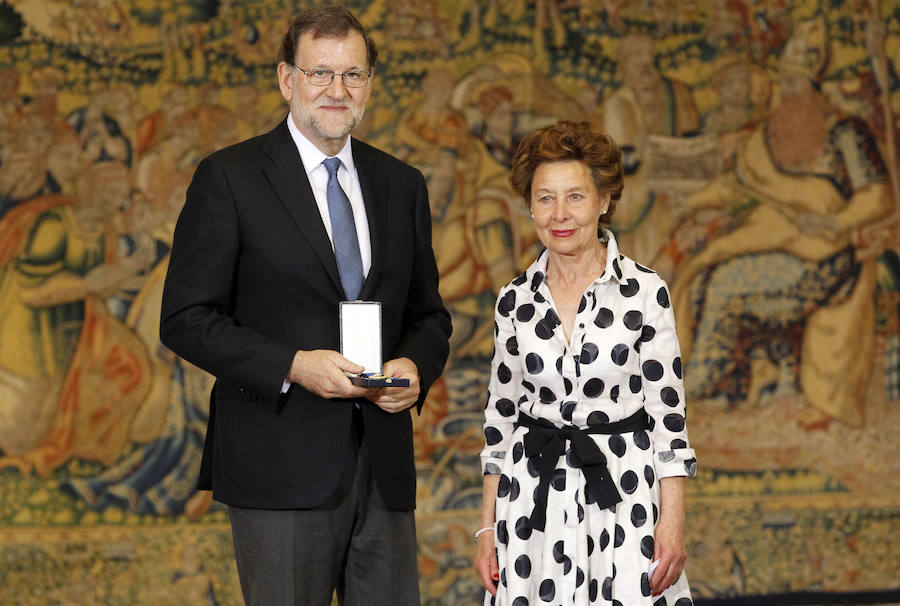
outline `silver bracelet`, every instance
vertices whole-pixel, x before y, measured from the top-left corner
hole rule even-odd
[[[489,526],[480,529],[476,531],[474,536],[476,541],[479,536],[480,535],[485,532],[489,531],[493,531],[493,526]]]

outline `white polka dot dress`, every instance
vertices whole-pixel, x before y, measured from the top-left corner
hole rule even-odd
[[[667,286],[656,273],[619,254],[614,236],[607,230],[607,264],[604,274],[590,285],[582,296],[572,332],[571,343],[567,342],[546,283],[547,251],[499,293],[496,310],[495,347],[484,431],[487,444],[481,454],[484,473],[500,475],[495,514],[495,539],[501,576],[496,599],[486,592],[485,603],[500,606],[572,605],[685,606],[692,604],[685,575],[656,599],[650,596],[648,571],[654,551],[654,529],[659,513],[659,478],[696,475],[696,460],[687,438],[680,354]],[[648,414],[649,429],[610,435],[590,434],[606,461],[606,467],[622,501],[603,509],[597,504],[596,489],[585,490],[585,476],[569,439],[557,460],[548,486],[545,530],[535,530],[531,517],[538,492],[541,456],[527,456],[523,438],[529,429],[516,425],[521,414],[560,427],[591,428],[626,419],[642,409]]]

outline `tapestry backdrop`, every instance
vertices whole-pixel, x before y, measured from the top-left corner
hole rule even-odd
[[[897,133],[900,128],[900,0],[535,0],[379,0],[349,2],[382,48],[370,107],[357,135],[421,168],[428,180],[441,291],[455,323],[451,359],[416,424],[419,560],[424,604],[458,606],[480,603],[479,584],[471,569],[481,485],[482,414],[492,348],[492,308],[498,288],[524,269],[539,249],[527,211],[506,183],[511,156],[524,133],[562,117],[596,121],[625,150],[626,186],[613,225],[623,251],[664,275],[671,287],[686,366],[690,434],[701,468],[688,487],[688,572],[696,597],[721,598],[763,594],[900,592],[900,311]],[[284,0],[0,0],[0,604],[240,604],[226,511],[194,487],[208,412],[209,376],[172,355],[157,339],[160,296],[175,221],[197,162],[211,151],[270,129],[287,114],[276,85],[275,56],[279,38],[303,3]]]

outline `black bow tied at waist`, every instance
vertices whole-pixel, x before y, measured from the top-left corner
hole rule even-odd
[[[537,420],[521,413],[516,425],[528,428],[523,440],[526,457],[539,456],[539,486],[534,496],[535,502],[530,519],[532,530],[545,530],[547,502],[549,487],[559,457],[565,453],[565,443],[568,439],[572,443],[573,463],[582,470],[586,478],[586,487],[596,499],[601,510],[623,501],[606,465],[606,458],[589,434],[599,434],[608,435],[628,433],[649,429],[647,412],[642,408],[625,419],[611,423],[581,429],[573,426],[558,427],[544,419]]]

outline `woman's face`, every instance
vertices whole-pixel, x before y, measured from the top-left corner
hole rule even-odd
[[[596,245],[598,237],[598,224],[600,216],[606,212],[610,202],[610,193],[601,194],[597,189],[590,170],[584,162],[574,160],[541,163],[535,172],[532,182],[530,206],[537,235],[545,247],[553,253],[570,255],[585,251]]]

